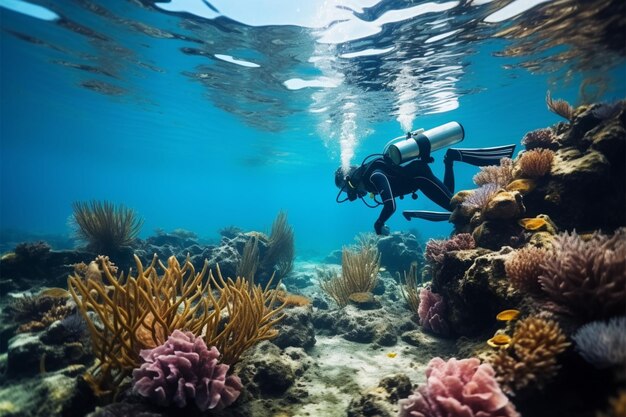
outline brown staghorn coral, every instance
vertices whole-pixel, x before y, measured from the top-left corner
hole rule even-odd
[[[518,322],[508,348],[500,350],[488,359],[496,372],[496,378],[505,392],[510,393],[516,392],[528,386],[532,383],[534,387],[539,388],[556,375],[560,367],[557,362],[557,356],[561,353],[570,345],[557,322],[534,316],[530,316]]]
[[[222,354],[222,361],[229,364],[235,362],[243,351],[259,341],[271,338],[277,334],[271,327],[283,317],[275,315],[283,306],[274,307],[275,298],[267,288],[262,289],[241,278],[235,281],[223,279],[218,267],[216,278],[209,270],[207,279],[208,264],[206,260],[201,272],[197,273],[188,258],[182,267],[175,257],[169,257],[167,267],[155,257],[146,269],[136,255],[137,276],[118,277],[113,274],[105,258],[98,258],[103,279],[85,279],[77,274],[69,277],[68,286],[81,314],[86,321],[91,335],[94,354],[99,361],[89,378],[99,390],[113,389],[136,367],[141,363],[139,353],[141,349],[153,348],[162,344],[175,329],[185,329],[198,336],[202,335],[208,346],[217,346]],[[157,267],[161,268],[162,274],[157,274]]]
[[[526,178],[540,178],[550,173],[554,156],[554,151],[547,149],[535,149],[523,153],[519,158],[517,162],[519,169],[521,175]]]
[[[365,292],[371,292],[376,285],[378,278],[378,271],[380,267],[380,254],[375,246],[367,245],[356,251],[352,251],[344,247],[342,253],[342,273],[340,277],[333,273],[322,275],[321,273],[319,283],[322,290],[328,294],[341,308],[348,304],[350,295],[354,293]]]
[[[595,233],[586,241],[575,232],[569,233],[561,233],[555,236],[553,249],[543,260],[541,264],[543,271],[539,278],[540,286],[552,301],[565,308],[572,314],[583,321],[607,318],[622,314],[626,308],[626,228],[621,228],[612,236]]]
[[[542,272],[541,263],[547,255],[547,250],[529,246],[521,249],[513,253],[511,257],[505,262],[505,270],[511,284],[515,288],[522,291],[534,294],[541,294],[541,287],[539,284],[539,276]]]
[[[494,184],[499,187],[502,188],[506,187],[513,179],[513,161],[509,158],[502,158],[500,161],[500,165],[485,166],[480,168],[480,171],[473,176],[473,181],[478,187],[486,184]]]

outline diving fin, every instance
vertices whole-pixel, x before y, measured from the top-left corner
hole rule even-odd
[[[434,222],[447,221],[449,220],[451,213],[449,212],[421,211],[423,210],[406,210],[402,212],[402,213],[406,220],[409,221],[413,218],[418,218]]]
[[[498,165],[501,159],[505,157],[511,158],[513,154],[516,144],[485,148],[450,148],[446,153],[444,160],[445,162],[458,161],[467,163],[471,165],[477,166]]]

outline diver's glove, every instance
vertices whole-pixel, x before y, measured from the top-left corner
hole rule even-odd
[[[386,236],[389,235],[390,231],[389,227],[384,224],[384,222],[379,221],[375,221],[374,228],[377,235],[382,235]]]

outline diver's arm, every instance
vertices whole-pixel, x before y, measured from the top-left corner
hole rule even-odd
[[[394,197],[388,179],[382,171],[375,170],[370,177],[370,181],[374,186],[380,196],[384,206],[374,226],[377,234],[382,234],[382,229],[385,223],[392,215],[395,212],[396,208]]]

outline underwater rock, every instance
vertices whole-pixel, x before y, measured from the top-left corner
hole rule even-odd
[[[452,332],[459,335],[468,336],[476,335],[493,325],[495,317],[498,312],[519,304],[522,296],[513,290],[507,279],[504,264],[513,250],[509,247],[503,247],[499,252],[493,252],[480,249],[455,252],[445,258],[442,267],[436,271],[432,285],[433,291],[443,296],[447,303],[447,315],[446,319]]]
[[[372,310],[377,309],[382,307],[379,301],[375,298],[373,294],[368,292],[360,292],[351,294],[348,298],[350,304],[362,310]]]
[[[314,324],[316,329],[320,334],[327,335],[340,335],[347,340],[360,343],[374,343],[383,346],[392,346],[396,344],[397,340],[397,331],[394,325],[389,321],[388,316],[384,309],[370,310],[360,310],[353,306],[349,305],[341,310],[327,311],[318,311],[314,313]]]
[[[240,362],[235,365],[235,373],[240,377],[245,389],[245,394],[254,398],[265,397],[273,398],[281,396],[294,385],[295,381],[312,365],[313,361],[301,348],[288,348],[283,352],[275,345],[266,341],[260,343],[245,354]]]
[[[522,198],[520,192],[510,191],[501,191],[492,198],[482,212],[482,215],[485,220],[504,220],[517,218],[524,214],[525,208],[522,202]]]
[[[486,249],[497,250],[504,246],[518,247],[524,243],[523,234],[523,229],[520,225],[506,221],[486,221],[482,223],[473,231],[472,235],[478,246]]]
[[[417,348],[421,357],[433,357],[439,355],[444,355],[448,352],[452,353],[455,347],[454,340],[450,339],[445,339],[432,334],[427,333],[422,330],[409,330],[401,334],[401,339],[408,344]]]
[[[422,245],[413,234],[401,232],[394,232],[387,236],[381,237],[376,244],[381,257],[381,266],[385,267],[393,275],[396,273],[402,273],[409,270],[412,263],[421,262],[422,258]]]
[[[278,331],[278,336],[274,339],[272,339],[272,343],[283,349],[289,347],[300,347],[308,350],[314,346],[316,341],[315,336],[315,330],[313,326],[311,309],[308,307],[296,307],[282,310],[286,317],[275,327]]]
[[[93,397],[81,391],[78,387],[76,375],[86,370],[83,366],[77,368],[70,368],[51,374],[42,374],[34,378],[23,379],[18,382],[0,388],[0,402],[1,406],[0,413],[3,417],[30,417],[53,416],[84,416],[92,406]]]
[[[72,340],[59,340],[59,344],[53,344],[46,340],[47,331],[37,333],[20,333],[9,340],[8,349],[7,376],[13,378],[36,375],[41,372],[52,371],[61,369],[71,365],[84,364],[92,358],[89,352],[89,348],[84,347],[82,343]],[[62,327],[61,322],[56,322],[52,327]]]
[[[347,412],[348,417],[363,417],[367,416],[378,417],[392,417],[397,415],[398,410],[396,404],[399,399],[407,397],[411,393],[412,389],[411,381],[407,375],[403,374],[396,374],[387,376],[381,380],[378,386],[364,391],[359,397],[352,400],[349,405]]]
[[[341,249],[337,249],[333,251],[328,255],[327,255],[325,259],[324,258],[324,263],[329,263],[341,265],[342,261],[342,251]]]
[[[27,243],[22,243],[18,245],[13,253],[3,256],[0,260],[0,277],[2,281],[11,280],[9,290],[25,290],[37,286],[62,287],[66,286],[67,276],[72,270],[72,265],[81,262],[89,263],[97,255],[89,252],[70,250],[52,251],[45,242],[38,242],[33,244]]]

